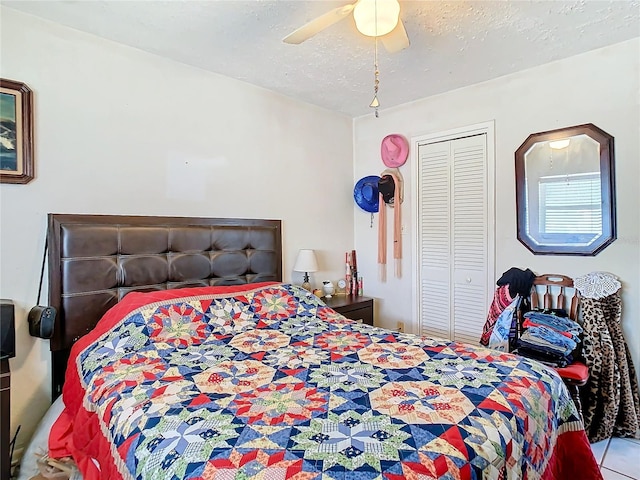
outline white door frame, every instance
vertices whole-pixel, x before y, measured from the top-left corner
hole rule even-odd
[[[487,156],[487,208],[488,218],[487,241],[487,285],[492,286],[495,281],[495,224],[495,120],[485,122],[434,133],[412,136],[410,142],[414,160],[411,164],[412,188],[416,193],[413,197],[413,218],[411,224],[411,242],[414,261],[412,276],[412,317],[416,323],[411,327],[414,333],[421,333],[419,278],[420,265],[419,260],[419,243],[417,238],[419,222],[419,209],[418,205],[420,198],[418,167],[419,161],[419,145],[451,140],[474,135],[486,134]],[[493,289],[488,288],[485,308],[487,312],[493,297]]]

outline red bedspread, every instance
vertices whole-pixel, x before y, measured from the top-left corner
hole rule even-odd
[[[519,478],[553,480],[602,478],[567,390],[554,372],[536,362],[501,352],[388,331],[349,321],[297,286],[268,283],[237,287],[208,287],[128,295],[104,316],[94,330],[74,344],[63,391],[66,408],[49,436],[51,457],[73,456],[86,480],[173,478],[198,479],[361,480]]]

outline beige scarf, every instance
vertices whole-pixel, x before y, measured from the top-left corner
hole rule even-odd
[[[387,169],[380,176],[389,175],[393,178],[394,184],[394,203],[391,205],[394,209],[394,224],[393,228],[394,234],[393,255],[395,262],[395,278],[401,278],[402,243],[401,232],[401,206],[403,198],[402,185],[402,178],[398,169]],[[381,282],[386,282],[387,244],[386,204],[381,194],[379,194],[379,198],[378,251],[379,277]]]

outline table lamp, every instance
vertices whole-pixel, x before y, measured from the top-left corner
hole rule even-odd
[[[299,272],[304,272],[304,280],[302,286],[305,290],[311,291],[311,286],[309,282],[309,272],[314,272],[318,271],[318,266],[317,261],[314,250],[310,249],[301,249],[298,253],[297,258],[293,270]]]

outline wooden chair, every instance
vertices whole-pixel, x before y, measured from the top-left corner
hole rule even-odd
[[[579,307],[580,301],[579,292],[575,289],[573,279],[565,275],[551,274],[546,274],[535,277],[530,296],[531,309],[563,309],[569,318],[578,322]],[[589,376],[588,366],[577,360],[566,367],[555,369],[563,380],[569,391],[581,417],[582,413],[579,388],[587,383]],[[574,357],[579,356],[581,345],[578,345],[577,351]],[[521,322],[519,330],[523,330]]]

